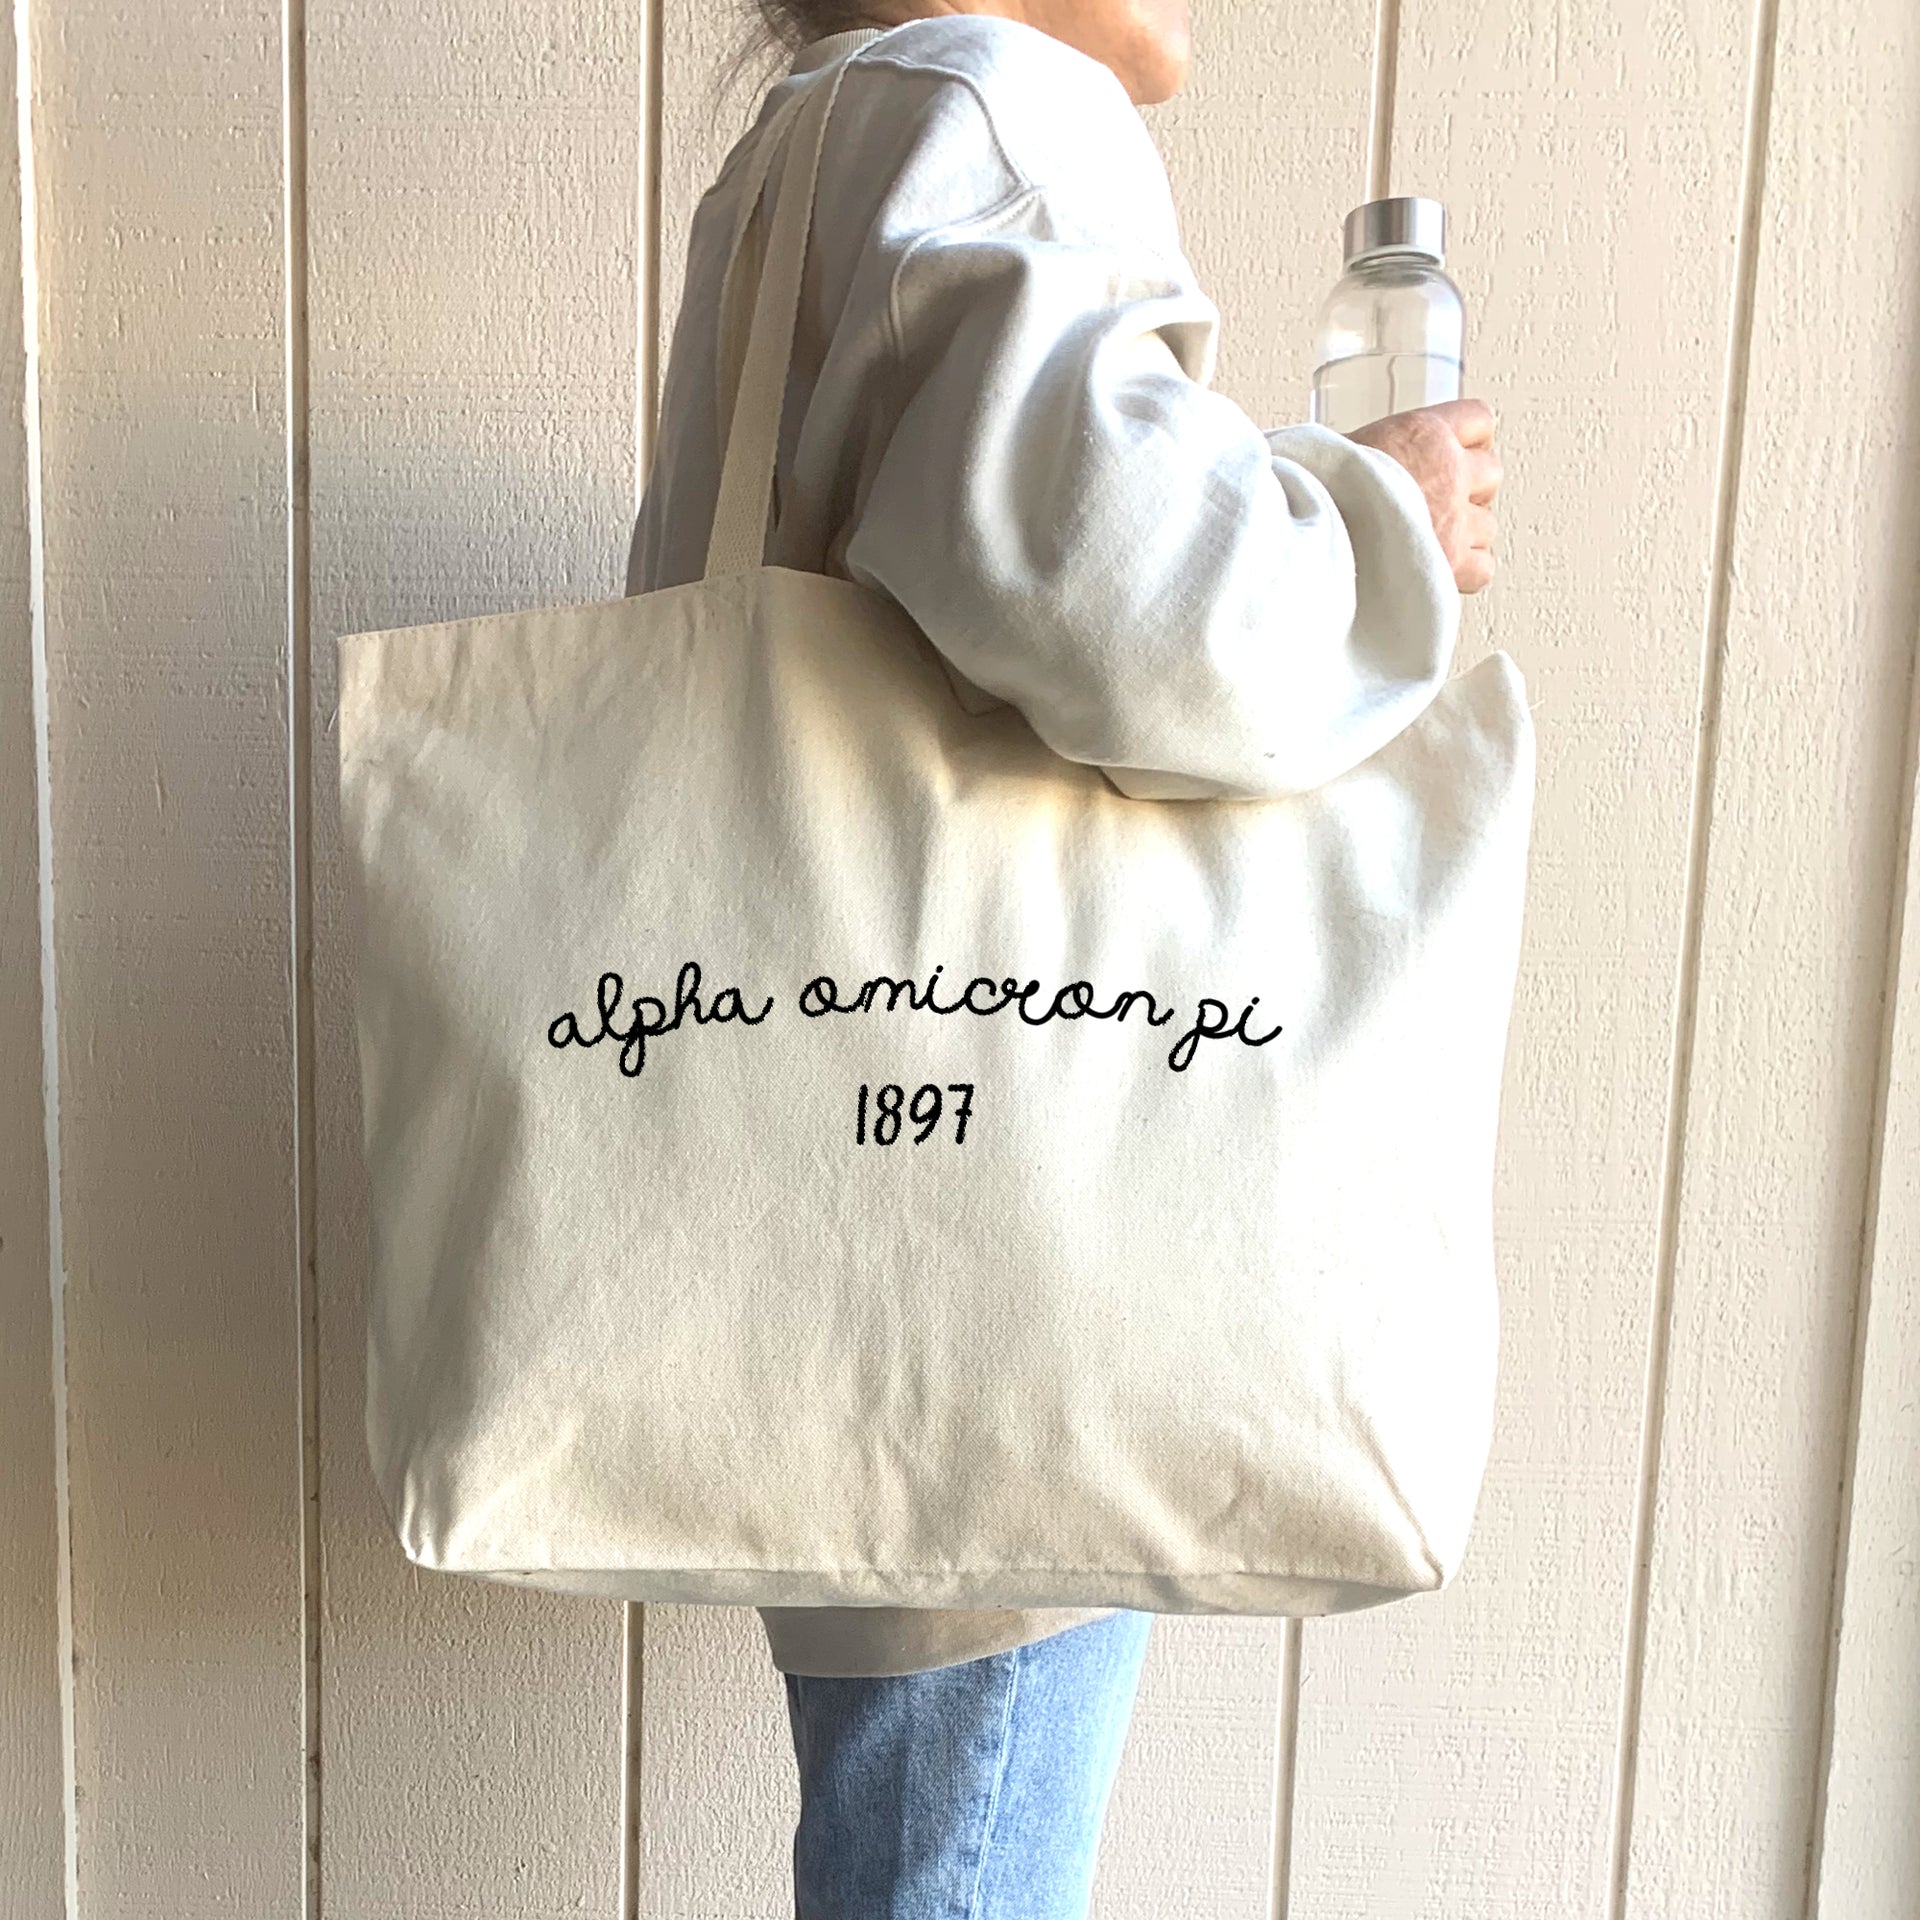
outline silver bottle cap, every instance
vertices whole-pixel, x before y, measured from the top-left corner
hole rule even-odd
[[[1406,252],[1422,255],[1437,264],[1444,264],[1444,205],[1436,199],[1414,196],[1399,196],[1365,202],[1347,214],[1343,229],[1345,267],[1369,256],[1391,252]]]

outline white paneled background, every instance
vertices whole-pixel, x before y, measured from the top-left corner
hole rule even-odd
[[[337,834],[332,640],[341,633],[619,592],[690,209],[757,98],[755,70],[718,89],[743,16],[709,0],[13,0],[0,40],[0,646],[0,1920],[779,1920],[795,1799],[781,1694],[751,1612],[595,1603],[414,1571],[387,1534],[362,1454],[364,1211]],[[1504,1309],[1502,1414],[1469,1563],[1446,1594],[1332,1622],[1159,1621],[1095,1894],[1105,1920],[1915,1920],[1920,1914],[1920,856],[1913,847],[1920,612],[1920,12],[1911,0],[1378,0],[1197,0],[1195,83],[1148,119],[1171,167],[1191,255],[1225,316],[1218,382],[1267,426],[1305,417],[1309,327],[1346,209],[1372,190],[1441,196],[1470,316],[1468,387],[1495,405],[1505,468],[1499,579],[1466,608],[1462,665],[1501,645],[1527,672],[1542,756],[1528,928],[1509,1060],[1498,1203]]]

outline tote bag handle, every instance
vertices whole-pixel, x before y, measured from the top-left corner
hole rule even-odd
[[[750,571],[763,565],[767,520],[819,161],[827,119],[848,62],[843,58],[808,92],[793,121],[732,410],[705,569],[705,578]],[[780,134],[771,126],[760,137],[745,197],[745,214],[735,235],[734,253],[758,203]]]

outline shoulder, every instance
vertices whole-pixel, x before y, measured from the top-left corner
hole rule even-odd
[[[974,13],[917,18],[893,28],[853,53],[842,89],[861,100],[860,118],[891,111],[911,119],[925,138],[915,143],[926,158],[979,174],[990,164],[1004,195],[1036,190],[1056,200],[1110,205],[1141,226],[1172,225],[1171,197],[1163,161],[1140,113],[1114,72],[1087,54],[1024,22]]]

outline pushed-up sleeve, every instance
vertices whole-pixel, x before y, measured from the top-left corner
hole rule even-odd
[[[844,551],[849,573],[894,598],[965,681],[1017,706],[1044,743],[1138,798],[1276,797],[1312,790],[1364,760],[1416,719],[1448,676],[1460,599],[1417,482],[1392,458],[1312,422],[1263,431],[1235,401],[1210,387],[1219,314],[1182,258],[1090,189],[1027,185],[986,215],[919,234],[893,268],[889,314],[898,386],[895,420]]]

